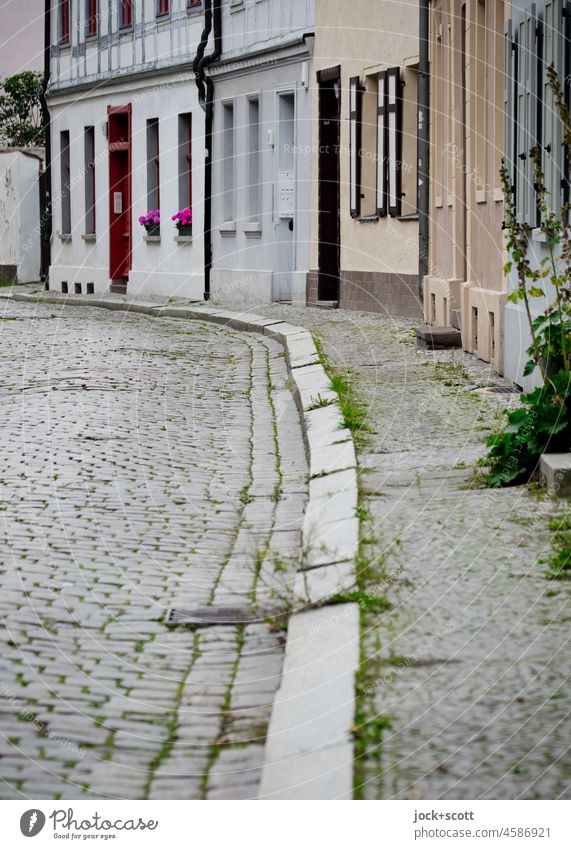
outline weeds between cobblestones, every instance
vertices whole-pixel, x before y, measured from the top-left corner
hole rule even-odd
[[[299,559],[301,521],[307,492],[307,469],[298,414],[285,382],[287,375],[282,349],[271,340],[195,322],[192,329],[176,320],[38,305],[9,303],[3,311],[22,320],[3,325],[3,350],[18,349],[3,380],[8,392],[1,412],[5,438],[0,454],[0,475],[4,481],[0,581],[7,618],[0,663],[4,742],[1,747],[4,798],[202,798],[256,797],[263,742],[283,657],[283,625],[277,630],[263,621],[240,628],[215,626],[201,631],[170,627],[163,621],[167,608],[250,603],[254,596],[261,609],[276,592],[286,597],[292,573],[271,567],[274,556],[289,564]],[[33,713],[37,723],[23,723],[12,711],[17,699],[23,714]],[[256,551],[270,551],[258,564]]]
[[[262,309],[263,314],[317,330],[329,367],[351,377],[352,390],[367,409],[366,421],[371,430],[358,448],[360,502],[371,518],[361,518],[361,551],[358,564],[359,588],[374,595],[380,586],[393,607],[380,615],[361,613],[363,644],[356,722],[356,794],[363,798],[569,798],[571,769],[565,735],[570,695],[561,683],[568,680],[566,607],[569,602],[569,581],[547,582],[540,559],[549,553],[552,533],[547,524],[565,509],[546,497],[538,506],[535,494],[521,487],[499,493],[476,487],[471,480],[474,463],[484,454],[484,435],[497,430],[511,395],[489,395],[481,389],[509,386],[483,363],[461,352],[418,350],[406,321],[377,315],[274,306]],[[521,516],[534,516],[533,530],[519,524]]]

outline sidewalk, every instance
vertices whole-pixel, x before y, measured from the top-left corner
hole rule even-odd
[[[393,607],[383,615],[362,610],[363,658],[359,705],[366,722],[357,740],[357,794],[365,798],[437,799],[442,798],[571,798],[571,759],[568,746],[568,719],[571,706],[569,636],[570,583],[546,581],[540,559],[549,555],[549,518],[569,508],[519,486],[499,491],[477,488],[472,483],[472,463],[485,453],[484,437],[501,422],[501,410],[519,399],[507,382],[493,374],[488,365],[459,351],[433,352],[417,349],[408,322],[372,315],[274,306],[261,310],[266,315],[283,315],[320,333],[329,363],[337,372],[347,371],[350,384],[367,411],[365,443],[360,452],[362,506],[360,586],[367,594],[384,596]],[[487,386],[501,393],[473,391]]]

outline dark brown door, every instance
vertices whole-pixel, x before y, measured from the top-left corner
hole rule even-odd
[[[112,291],[126,291],[131,262],[131,107],[129,103],[127,106],[108,108],[109,179],[110,239],[110,278]]]
[[[319,143],[318,166],[318,300],[339,302],[340,256],[340,101],[341,96],[340,81],[340,66],[318,72],[319,98]]]

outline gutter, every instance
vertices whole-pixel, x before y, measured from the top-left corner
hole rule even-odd
[[[45,0],[44,19],[44,71],[41,88],[40,98],[42,117],[42,125],[44,133],[45,159],[44,171],[40,181],[40,223],[41,245],[41,270],[45,283],[45,289],[49,290],[49,270],[51,262],[52,206],[51,167],[51,140],[50,117],[46,96],[50,77],[51,55],[51,0]]]
[[[213,132],[214,96],[214,82],[206,73],[206,69],[213,63],[219,60],[222,52],[222,12],[221,8],[222,0],[205,0],[205,24],[193,63],[193,67],[200,105],[205,113],[205,157],[204,222],[204,273],[205,277],[204,292],[204,300],[208,301],[210,297],[210,284],[212,265],[212,154]],[[214,38],[214,50],[205,56],[205,51],[212,31]]]
[[[419,55],[418,78],[418,175],[417,200],[419,219],[419,271],[418,292],[421,303],[424,295],[423,281],[428,269],[429,247],[429,113],[430,105],[429,72],[429,0],[420,0],[419,7]]]

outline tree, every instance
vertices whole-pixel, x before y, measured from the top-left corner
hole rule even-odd
[[[1,85],[0,102],[0,143],[6,146],[20,147],[43,146],[43,133],[41,117],[41,74],[33,71],[24,71],[5,79]]]

